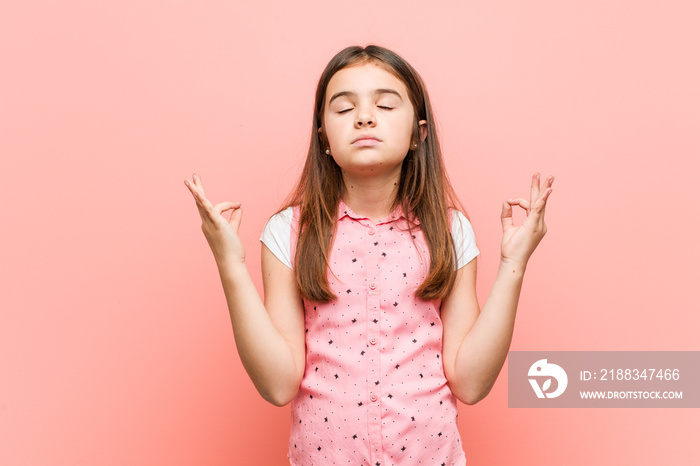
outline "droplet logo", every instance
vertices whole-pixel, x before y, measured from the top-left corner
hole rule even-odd
[[[537,377],[528,379],[538,398],[555,398],[561,395],[566,389],[568,382],[568,378],[566,372],[558,365],[547,362],[547,359],[541,359],[534,363],[530,368],[528,372],[528,377]],[[557,383],[556,390],[549,392],[546,391],[551,387],[552,378],[556,379]],[[541,387],[536,378],[542,378],[546,377]]]

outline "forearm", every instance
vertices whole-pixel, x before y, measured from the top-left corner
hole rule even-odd
[[[228,306],[237,349],[244,367],[259,393],[269,402],[276,405],[284,405],[298,389],[296,364],[289,345],[272,321],[253,283],[244,262],[218,260],[217,263]]]
[[[512,338],[517,307],[525,270],[525,266],[517,266],[501,261],[495,282],[479,316],[459,347],[456,358],[454,380],[450,382],[452,390],[460,400],[470,404],[476,403],[487,395],[495,382],[506,359]]]

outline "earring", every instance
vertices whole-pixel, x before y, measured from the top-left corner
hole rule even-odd
[[[325,153],[328,155],[330,155],[330,149],[326,149]]]
[[[413,146],[414,150],[418,148],[418,144],[416,143],[415,142]]]

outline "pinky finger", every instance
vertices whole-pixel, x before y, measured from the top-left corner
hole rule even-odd
[[[541,227],[545,226],[544,225],[544,217],[546,205],[547,200],[552,191],[554,190],[550,187],[542,193],[535,206],[535,211],[537,215],[537,220]]]
[[[545,190],[541,193],[540,197],[537,201],[533,207],[538,207],[542,210],[544,210],[548,198],[551,194],[553,190],[554,189],[550,187]]]
[[[184,183],[195,199],[197,202],[201,201],[201,196],[198,190],[194,184],[187,180],[185,180]]]

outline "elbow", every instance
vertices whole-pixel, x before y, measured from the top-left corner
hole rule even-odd
[[[288,404],[295,397],[291,396],[288,396],[284,394],[260,393],[264,400],[277,407],[282,407]]]
[[[298,392],[298,386],[291,390],[273,390],[267,391],[259,390],[260,395],[262,396],[264,400],[277,407],[282,407],[290,403],[296,396]]]
[[[455,387],[450,383],[453,393],[458,400],[467,405],[474,405],[486,397],[491,390],[492,386],[477,387]]]
[[[284,397],[278,397],[268,393],[260,393],[260,394],[264,400],[273,405],[277,407],[282,407],[289,403],[290,400]]]
[[[292,399],[282,398],[276,398],[268,396],[263,396],[264,399],[273,405],[277,407],[282,407],[288,404],[291,400]]]
[[[295,374],[287,373],[286,375],[278,373],[271,377],[263,379],[254,379],[251,377],[258,392],[264,400],[277,407],[282,407],[290,403],[298,394],[303,375],[303,371]]]
[[[465,394],[457,399],[468,405],[474,405],[486,397],[490,390],[486,390],[485,392]]]

